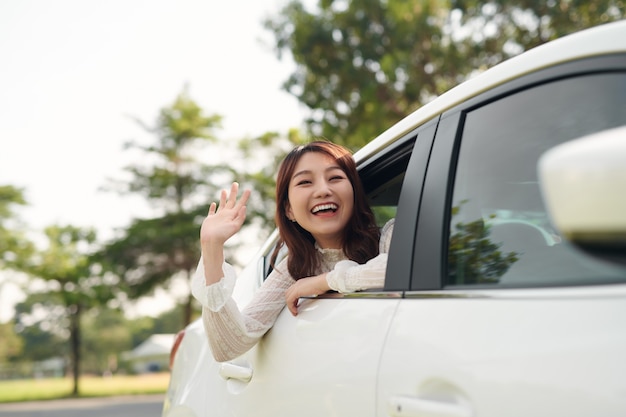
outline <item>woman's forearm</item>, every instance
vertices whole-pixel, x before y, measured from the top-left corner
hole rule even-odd
[[[223,245],[218,245],[202,244],[202,258],[206,285],[211,285],[220,281],[220,279],[224,276],[223,267],[224,260]]]

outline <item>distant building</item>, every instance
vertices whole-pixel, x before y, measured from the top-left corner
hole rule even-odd
[[[131,365],[131,369],[136,373],[143,373],[167,371],[169,366],[169,355],[174,342],[175,334],[154,334],[131,351],[122,353],[121,359]]]
[[[34,362],[33,367],[33,375],[35,378],[52,377],[62,377],[64,374],[66,363],[65,359],[61,357],[54,357],[42,361]]]

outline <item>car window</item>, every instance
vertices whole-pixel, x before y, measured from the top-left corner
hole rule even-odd
[[[562,79],[521,91],[467,112],[463,127],[455,175],[448,243],[447,285],[487,284],[520,286],[537,285],[569,285],[621,281],[625,280],[623,269],[598,261],[584,254],[562,239],[550,223],[539,188],[537,173],[537,160],[543,152],[561,143],[595,132],[622,125],[626,122],[626,73],[601,73]]]

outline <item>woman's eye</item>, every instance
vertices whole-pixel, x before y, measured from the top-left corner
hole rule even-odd
[[[304,185],[309,184],[312,182],[309,180],[301,180],[297,182],[296,185]]]
[[[336,176],[332,176],[330,179],[330,181],[343,180],[344,178],[343,176],[337,175]]]

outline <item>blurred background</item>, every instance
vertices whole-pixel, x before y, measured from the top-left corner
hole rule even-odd
[[[576,31],[625,18],[623,0],[495,0],[491,1],[455,0],[230,0],[172,0],[87,2],[76,0],[24,0],[0,2],[0,380],[73,377],[76,396],[80,375],[112,375],[167,371],[167,356],[176,332],[198,317],[199,311],[189,292],[188,282],[199,260],[198,231],[210,202],[219,199],[219,191],[235,180],[253,190],[246,227],[228,246],[227,259],[241,268],[273,229],[273,185],[276,166],[290,147],[320,136],[356,150],[405,116],[461,82],[521,52]]]

